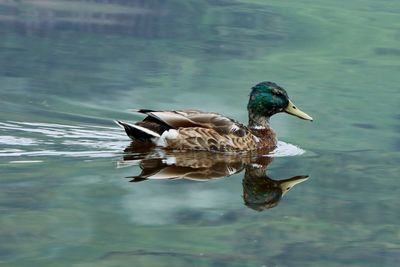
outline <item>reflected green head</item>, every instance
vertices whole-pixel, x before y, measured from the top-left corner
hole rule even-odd
[[[269,117],[276,113],[281,112],[287,107],[289,103],[289,99],[287,93],[283,88],[272,82],[261,82],[253,87],[250,96],[249,102],[247,107],[249,112],[250,113],[267,117]]]

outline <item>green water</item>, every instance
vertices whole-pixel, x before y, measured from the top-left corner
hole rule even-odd
[[[164,1],[160,0],[132,1],[44,1],[0,1],[0,265],[5,266],[388,266],[397,266],[400,260],[399,197],[400,124],[399,95],[400,47],[400,1],[264,1],[260,0],[244,1]],[[281,155],[274,158],[267,171],[269,178],[282,179],[298,175],[309,175],[309,179],[285,194],[277,206],[260,212],[246,206],[243,197],[243,172],[228,177],[202,182],[183,180],[154,180],[131,184],[125,177],[140,174],[140,166],[120,166],[130,142],[121,129],[114,125],[113,119],[138,120],[142,117],[128,112],[132,108],[175,109],[191,108],[219,112],[243,122],[247,120],[246,106],[250,87],[263,80],[271,80],[286,88],[294,103],[314,118],[313,124],[284,114],[275,115],[271,122],[281,141],[298,146],[306,152],[300,155]]]

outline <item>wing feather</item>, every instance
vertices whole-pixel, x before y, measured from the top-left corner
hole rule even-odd
[[[245,126],[229,118],[217,113],[209,112],[204,112],[196,110],[168,111],[163,111],[143,110],[137,110],[137,111],[145,114],[168,125],[169,126],[176,129],[181,128],[200,127],[204,128],[213,129],[221,134],[228,134],[232,133],[238,136],[243,136],[247,134],[248,130]]]

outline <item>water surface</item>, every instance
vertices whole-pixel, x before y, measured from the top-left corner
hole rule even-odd
[[[394,266],[400,261],[399,201],[400,113],[397,109],[399,101],[399,24],[400,4],[396,1],[273,1],[160,1],[50,1],[0,1],[0,210],[0,263],[6,266],[186,266]],[[297,185],[282,197],[278,205],[259,212],[245,204],[243,189],[244,171],[203,183],[186,179],[145,181],[131,184],[125,177],[137,175],[142,171],[138,164],[124,164],[130,141],[114,123],[115,119],[134,121],[143,118],[127,111],[132,108],[175,109],[193,108],[223,113],[243,122],[247,120],[246,106],[251,85],[264,80],[274,81],[286,88],[295,103],[315,119],[312,124],[284,114],[277,115],[271,120],[283,147],[271,158],[266,173],[272,179],[279,180],[308,174],[308,180]]]

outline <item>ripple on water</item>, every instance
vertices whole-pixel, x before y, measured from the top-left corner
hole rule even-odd
[[[8,145],[15,146],[13,145],[28,146],[37,145],[39,142],[36,140],[29,138],[20,137],[8,136],[0,136],[0,145]]]
[[[56,156],[69,157],[83,157],[96,158],[113,157],[119,155],[129,144],[130,139],[118,128],[100,126],[84,125],[68,125],[45,123],[23,122],[9,121],[7,122],[0,122],[0,133],[4,133],[0,137],[0,157],[52,157]],[[277,147],[269,156],[276,157],[297,156],[306,153],[303,149],[291,144],[279,141]],[[23,158],[17,162],[28,162],[30,159]]]
[[[277,148],[273,151],[271,152],[270,156],[275,157],[280,157],[297,156],[302,155],[307,152],[295,145],[281,141],[278,141]]]
[[[71,157],[84,157],[97,158],[112,157],[121,153],[128,143],[129,139],[117,128],[100,126],[82,125],[68,125],[45,123],[21,122],[10,121],[6,122],[0,122],[0,157],[24,157],[17,161],[14,160],[10,163],[30,163],[34,162],[27,157],[52,157],[56,156]]]

